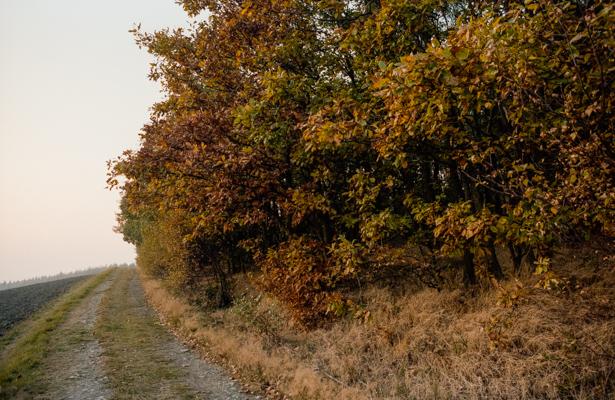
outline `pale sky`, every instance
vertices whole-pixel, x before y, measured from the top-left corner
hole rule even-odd
[[[0,0],[0,281],[21,279],[113,263],[134,261],[134,249],[113,232],[119,195],[105,189],[106,161],[138,145],[138,132],[148,118],[149,108],[160,97],[158,85],[147,80],[149,57],[145,50],[139,50],[128,30],[137,22],[147,31],[186,24],[187,17],[173,0]]]

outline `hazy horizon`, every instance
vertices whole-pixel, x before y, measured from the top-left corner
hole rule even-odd
[[[11,281],[115,263],[134,262],[134,249],[113,231],[119,194],[105,189],[106,161],[116,157],[125,149],[137,147],[139,130],[148,118],[150,105],[159,97],[159,86],[146,78],[151,60],[146,51],[138,49],[129,30],[139,22],[145,31],[186,25],[187,16],[172,0],[165,0],[91,3],[74,0],[24,2],[8,0],[0,3],[0,161],[0,281]]]

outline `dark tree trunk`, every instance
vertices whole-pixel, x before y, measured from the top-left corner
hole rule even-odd
[[[474,261],[474,257],[472,253],[468,249],[464,249],[463,260],[463,276],[464,284],[466,287],[477,284],[477,281],[475,271]]]
[[[219,263],[214,263],[213,266],[218,285],[216,300],[218,307],[223,308],[230,306],[232,303],[232,297],[230,291],[230,287],[228,283],[228,279],[223,267]]]
[[[454,202],[462,198],[467,197],[467,193],[464,189],[464,184],[460,178],[456,167],[451,166],[449,170],[448,184],[449,188],[449,199]],[[463,281],[465,286],[468,287],[476,284],[477,280],[475,271],[474,256],[466,246],[463,253]]]
[[[508,247],[513,264],[515,275],[519,275],[521,271],[521,266],[524,253],[523,249],[520,247],[515,245],[511,242],[508,242]]]
[[[534,249],[530,249],[527,253],[525,260],[528,265],[529,271],[532,272],[535,270],[535,262],[537,261]]]
[[[420,164],[421,168],[422,180],[422,188],[423,196],[427,202],[431,202],[435,200],[435,195],[433,183],[433,177],[432,164],[430,160],[423,160]]]
[[[488,242],[487,251],[488,249],[488,269],[491,274],[498,280],[504,279],[504,275],[501,266],[497,257],[496,251],[493,239]]]
[[[455,202],[464,197],[464,193],[461,181],[459,177],[458,172],[456,167],[451,166],[449,169],[448,184],[448,197],[450,201]]]

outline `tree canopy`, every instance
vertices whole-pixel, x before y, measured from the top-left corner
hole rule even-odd
[[[553,246],[594,233],[615,234],[614,44],[612,3],[604,1],[565,1],[327,0],[181,0],[188,15],[207,15],[190,29],[163,30],[151,33],[135,30],[136,42],[156,57],[149,76],[162,84],[166,98],[153,106],[151,120],[141,131],[141,147],[110,162],[109,186],[120,188],[123,196],[118,228],[137,249],[141,265],[182,288],[210,275],[218,282],[217,302],[222,306],[230,303],[229,274],[258,268],[262,286],[290,306],[299,320],[312,324],[346,310],[341,288],[356,285],[358,275],[385,267],[412,267],[428,278],[437,273],[444,259],[458,260],[465,284],[472,285],[482,276],[500,279],[504,275],[495,249],[507,248],[517,271],[526,256],[538,271],[547,272]]]

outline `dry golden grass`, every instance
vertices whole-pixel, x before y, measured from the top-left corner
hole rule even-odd
[[[272,397],[288,397],[298,399],[392,399],[457,398],[472,399],[495,398],[507,399],[566,398],[579,399],[612,398],[615,394],[615,263],[611,246],[597,250],[587,248],[567,250],[555,259],[555,270],[562,283],[560,288],[549,290],[533,288],[535,278],[530,276],[505,282],[500,290],[484,289],[470,295],[459,289],[443,291],[418,288],[406,282],[399,282],[396,287],[371,285],[361,294],[372,319],[363,322],[349,318],[317,330],[306,332],[289,322],[287,315],[276,302],[248,286],[238,287],[238,299],[231,309],[213,312],[201,311],[170,294],[159,282],[143,277],[144,285],[150,301],[172,328],[211,358],[221,362],[237,374],[251,390],[268,392]]]

